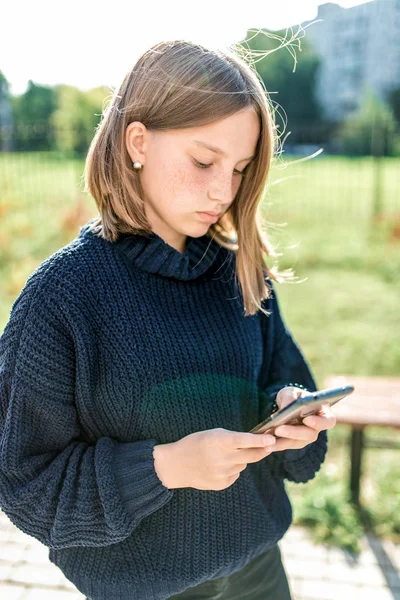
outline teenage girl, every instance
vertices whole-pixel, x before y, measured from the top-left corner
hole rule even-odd
[[[253,67],[237,52],[211,50],[185,40],[160,42],[143,53],[123,80],[103,114],[88,152],[85,169],[85,188],[95,199],[99,215],[81,227],[77,237],[44,261],[29,277],[12,307],[9,320],[0,339],[0,505],[13,524],[49,547],[49,558],[89,600],[290,600],[290,593],[278,546],[293,517],[283,481],[307,482],[321,466],[327,450],[327,430],[336,424],[330,409],[304,419],[302,425],[278,427],[272,435],[249,433],[262,419],[316,385],[306,361],[282,319],[273,282],[281,282],[289,275],[268,267],[263,255],[275,256],[262,227],[259,209],[277,142],[269,98]]]

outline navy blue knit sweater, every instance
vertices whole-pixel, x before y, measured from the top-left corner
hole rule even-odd
[[[276,293],[262,305],[273,313],[244,316],[243,302],[235,277],[235,255],[207,235],[189,239],[184,253],[179,252],[154,233],[146,236],[123,234],[116,243],[102,238],[91,220],[82,228],[75,239],[48,258],[31,274],[15,302],[0,341],[0,506],[18,528],[49,546],[49,557],[80,591],[94,600],[163,600],[199,583],[235,572],[280,541],[292,521],[291,506],[284,487],[284,479],[302,483],[313,477],[324,459],[327,445],[327,432],[321,432],[316,442],[300,450],[286,450],[249,464],[232,486],[217,492],[187,488],[167,489],[154,469],[153,445],[174,442],[195,431],[218,428],[247,432],[270,413],[270,400],[283,385],[295,381],[314,391],[316,386],[304,357],[281,318]]]

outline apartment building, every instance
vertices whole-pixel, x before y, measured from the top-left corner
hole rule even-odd
[[[334,3],[326,3],[319,6],[317,18],[321,21],[310,24],[306,29],[306,36],[313,46],[321,61],[316,84],[316,95],[327,118],[334,121],[341,120],[358,108],[362,98],[365,86],[369,86],[380,98],[384,99],[391,88],[400,87],[400,0],[374,0],[349,8],[344,8]],[[304,27],[312,22],[307,21],[300,24]]]

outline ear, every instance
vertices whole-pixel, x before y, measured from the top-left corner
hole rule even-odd
[[[148,141],[148,137],[149,133],[144,124],[139,121],[134,121],[127,126],[125,134],[125,139],[127,151],[132,161],[132,163],[139,160],[143,165],[145,162],[145,158]]]

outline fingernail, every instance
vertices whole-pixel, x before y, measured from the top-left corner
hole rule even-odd
[[[311,427],[312,426],[316,425],[316,419],[312,417],[309,417],[308,419],[308,423]]]
[[[263,441],[264,445],[269,446],[274,444],[275,442],[275,438],[273,436],[269,435],[266,436],[265,435]]]
[[[285,427],[280,427],[276,429],[275,432],[278,435],[283,436],[287,435],[288,431]]]

